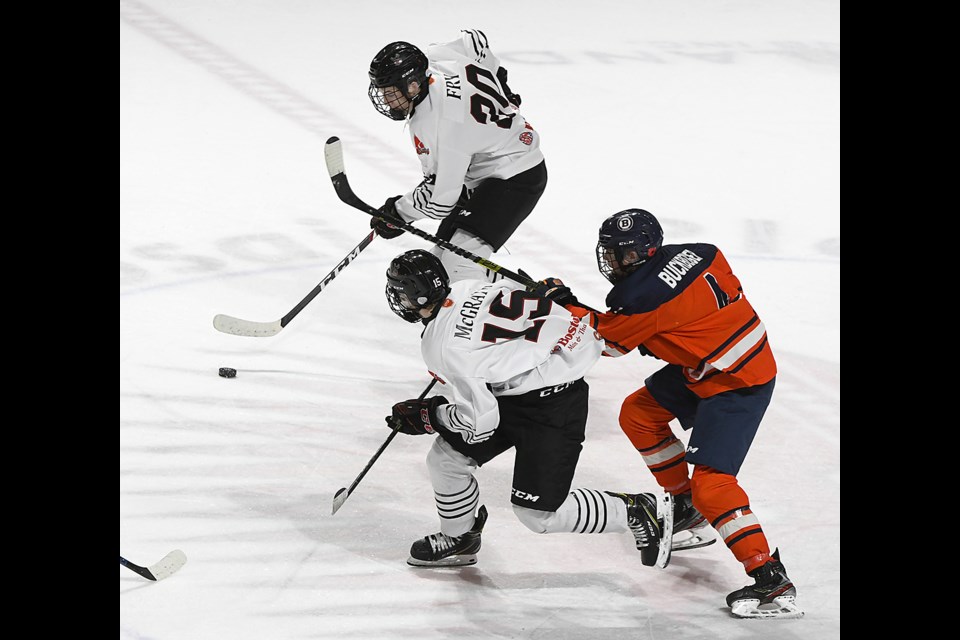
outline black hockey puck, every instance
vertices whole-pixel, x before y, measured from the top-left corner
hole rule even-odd
[[[236,369],[227,367],[221,367],[219,370],[219,376],[226,378],[232,378],[236,377],[237,373]]]

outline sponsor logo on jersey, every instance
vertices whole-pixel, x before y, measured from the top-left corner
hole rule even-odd
[[[414,138],[414,143],[416,152],[418,155],[429,154],[430,152],[429,148],[426,148],[420,139],[415,135]]]
[[[688,453],[695,453],[700,449],[697,447],[687,446],[686,451]]]
[[[572,350],[582,341],[585,331],[589,329],[589,325],[582,322],[580,318],[573,316],[565,335],[559,339],[555,348],[562,347]]]
[[[523,500],[534,502],[539,500],[540,496],[536,495],[533,495],[515,488],[511,488],[511,494]]]
[[[528,146],[532,144],[533,140],[533,136],[529,132],[525,131],[519,135],[519,141]]]
[[[668,262],[662,270],[658,273],[658,277],[668,285],[671,289],[676,287],[680,281],[688,272],[692,267],[701,262],[704,259],[690,250],[686,249],[678,254]]]

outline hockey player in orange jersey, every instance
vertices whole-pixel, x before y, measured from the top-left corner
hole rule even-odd
[[[605,301],[610,310],[604,314],[581,304],[558,278],[547,278],[543,293],[590,322],[606,341],[605,355],[618,356],[635,350],[667,362],[623,402],[619,423],[662,488],[675,497],[674,532],[703,528],[705,516],[755,583],[727,595],[727,603],[736,617],[798,617],[804,614],[795,604],[796,591],[775,550],[772,554],[763,530],[737,477],[773,393],[777,369],[763,322],[745,297],[739,281],[719,248],[706,243],[663,245],[663,229],[653,214],[641,209],[629,209],[612,215],[601,224],[596,252],[599,270],[614,285]],[[686,449],[668,425],[674,419],[691,434]]]

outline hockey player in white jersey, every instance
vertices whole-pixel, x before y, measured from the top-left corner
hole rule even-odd
[[[440,532],[413,542],[408,563],[415,566],[457,566],[475,563],[487,512],[480,504],[480,488],[473,471],[510,448],[516,449],[510,502],[518,519],[535,533],[633,533],[644,566],[667,566],[672,532],[672,504],[668,496],[660,500],[650,493],[628,494],[581,488],[570,490],[584,438],[588,404],[588,385],[582,378],[599,358],[605,342],[584,322],[553,301],[531,293],[509,281],[464,280],[451,284],[441,260],[425,250],[410,250],[393,259],[387,271],[386,296],[391,309],[406,322],[423,322],[422,353],[427,369],[444,385],[444,394],[395,404],[387,425],[410,435],[438,434],[426,458],[440,521]]]
[[[369,97],[378,111],[389,118],[407,122],[411,140],[422,166],[423,182],[406,194],[389,198],[380,209],[381,216],[410,222],[426,218],[442,221],[436,235],[486,259],[499,249],[533,210],[546,187],[547,172],[538,134],[519,112],[520,96],[512,92],[507,83],[507,71],[489,48],[486,36],[480,30],[463,30],[458,40],[429,46],[426,53],[408,42],[392,42],[376,54],[370,65]],[[499,278],[479,265],[438,247],[433,251],[440,256],[452,282],[467,278]],[[383,238],[394,238],[404,231],[375,218],[370,223]]]

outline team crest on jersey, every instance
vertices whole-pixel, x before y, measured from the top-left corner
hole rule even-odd
[[[532,134],[527,131],[523,131],[519,136],[519,141],[528,146],[532,144],[533,140]]]
[[[429,154],[430,150],[423,144],[417,136],[414,136],[414,143],[417,155]]]

